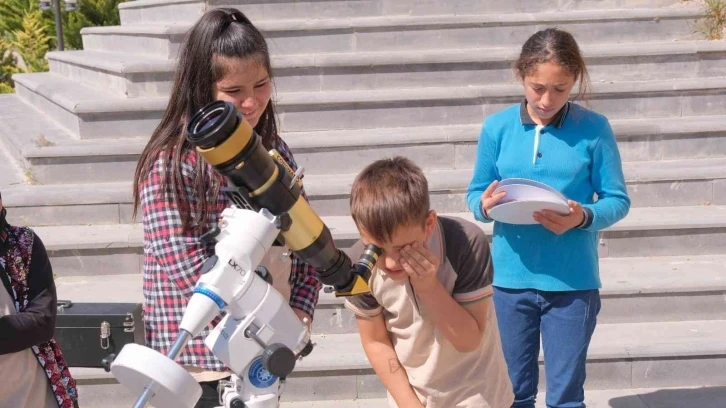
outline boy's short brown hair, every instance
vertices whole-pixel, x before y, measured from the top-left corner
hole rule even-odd
[[[379,160],[367,166],[356,178],[352,186],[350,204],[352,217],[358,228],[379,242],[390,242],[393,234],[398,227],[424,223],[430,209],[429,193],[427,180],[421,169],[409,159],[401,156]]]

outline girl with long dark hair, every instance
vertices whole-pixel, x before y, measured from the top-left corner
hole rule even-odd
[[[210,102],[220,100],[231,102],[253,127],[267,149],[276,149],[294,170],[297,166],[289,149],[279,135],[272,96],[273,86],[269,52],[264,37],[242,12],[228,7],[208,11],[189,31],[180,49],[169,103],[161,121],[143,152],[136,170],[134,185],[134,206],[141,209],[144,234],[144,284],[146,338],[149,346],[163,353],[170,348],[179,330],[179,324],[205,261],[214,254],[214,246],[201,243],[200,237],[217,223],[221,213],[230,203],[221,190],[228,183],[203,160],[185,139],[185,128],[192,115]],[[282,252],[271,251],[267,265],[273,275],[276,288],[290,299],[290,305],[299,317],[311,321],[320,286],[312,268]],[[209,390],[210,400],[216,391],[216,381],[229,376],[224,365],[205,346],[203,341],[212,325],[190,342],[178,359]]]

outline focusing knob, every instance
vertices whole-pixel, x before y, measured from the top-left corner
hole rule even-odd
[[[309,355],[313,350],[314,346],[312,342],[310,341],[309,340],[307,344],[300,354],[303,357],[305,357]]]
[[[216,242],[216,238],[221,232],[220,228],[215,224],[213,228],[209,231],[202,235],[200,239],[203,244],[208,245],[206,244],[211,244]]]
[[[285,232],[289,230],[292,224],[292,219],[289,214],[290,213],[285,212],[277,217],[276,224],[276,225],[280,231]]]
[[[289,348],[284,345],[279,343],[275,343],[265,348],[263,354],[263,367],[272,374],[281,378],[286,378],[294,369],[296,358],[293,352]]]
[[[111,366],[116,358],[116,354],[111,354],[102,360],[101,364],[105,372],[111,372]]]
[[[258,276],[259,276],[266,282],[270,285],[273,285],[273,276],[265,266],[259,265],[255,270]]]

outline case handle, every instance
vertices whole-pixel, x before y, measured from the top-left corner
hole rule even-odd
[[[63,309],[70,308],[73,304],[74,303],[70,300],[58,300],[57,303],[57,312],[61,313],[65,310]]]

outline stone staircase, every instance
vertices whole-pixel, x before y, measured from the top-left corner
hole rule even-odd
[[[396,154],[406,155],[423,167],[430,181],[432,202],[439,213],[467,216],[464,199],[483,117],[523,98],[510,67],[522,42],[538,29],[554,25],[571,31],[582,46],[594,84],[589,106],[609,117],[618,139],[633,207],[627,218],[601,234],[600,246],[604,306],[589,357],[587,390],[613,400],[641,393],[617,390],[726,385],[726,168],[726,43],[700,41],[692,32],[693,21],[704,14],[694,3],[671,0],[562,0],[501,2],[478,0],[140,0],[120,4],[122,26],[83,29],[84,51],[48,53],[51,72],[15,76],[17,95],[0,95],[0,184],[12,223],[33,225],[50,251],[60,296],[78,301],[141,301],[142,228],[131,217],[131,179],[139,155],[165,108],[175,57],[183,35],[206,8],[231,5],[240,8],[265,32],[273,53],[278,109],[283,135],[306,170],[306,190],[342,248],[358,238],[347,209],[349,187],[357,171],[375,159]],[[360,348],[353,317],[337,299],[322,294],[314,325],[318,350],[298,366],[283,395],[288,407],[380,407],[385,393]],[[76,369],[84,408],[129,407],[134,399],[102,371]],[[632,407],[661,408],[646,398],[635,398]]]

